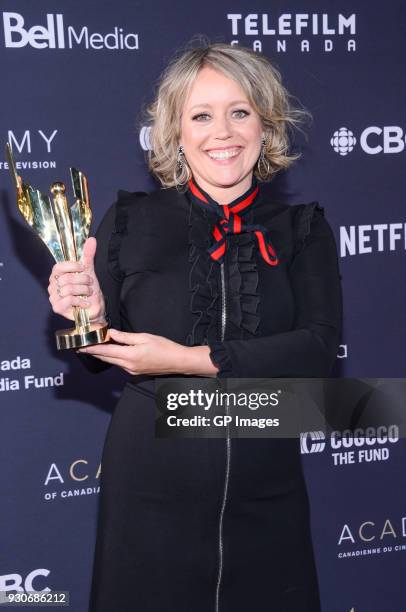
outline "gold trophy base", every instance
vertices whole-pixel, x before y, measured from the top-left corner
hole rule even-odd
[[[55,332],[56,342],[58,350],[79,348],[90,345],[99,344],[109,341],[110,339],[108,332],[108,325],[100,323],[92,323],[89,325],[81,328],[77,327],[70,329],[66,329]]]

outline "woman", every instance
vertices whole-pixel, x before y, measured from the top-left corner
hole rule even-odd
[[[296,157],[288,155],[287,127],[297,124],[301,112],[293,110],[279,74],[265,58],[241,47],[215,44],[185,52],[168,67],[161,80],[156,99],[149,109],[152,124],[150,168],[165,188],[150,194],[119,192],[118,202],[107,211],[95,238],[87,239],[82,265],[66,262],[54,265],[48,290],[54,311],[72,320],[72,305],[87,305],[92,320],[109,319],[112,343],[81,349],[81,358],[94,373],[115,364],[131,375],[111,420],[103,452],[100,509],[90,611],[95,612],[129,612],[133,610],[157,612],[233,612],[268,609],[277,612],[318,612],[320,605],[310,532],[308,503],[297,440],[254,439],[154,439],[154,376],[167,375],[216,377],[328,377],[336,357],[341,325],[341,292],[334,236],[317,203],[291,206],[266,199],[258,181],[270,180],[276,172],[289,166]]]

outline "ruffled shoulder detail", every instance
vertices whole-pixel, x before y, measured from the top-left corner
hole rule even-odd
[[[234,338],[241,338],[245,337],[243,330],[248,331],[248,336],[252,335],[256,335],[260,321],[260,317],[258,312],[260,300],[260,296],[258,290],[259,279],[255,254],[255,243],[252,234],[246,233],[238,235],[234,240],[232,246],[229,250],[229,281],[228,290],[229,294],[228,307],[228,316],[229,324],[233,325],[235,329],[230,330]]]
[[[119,259],[122,241],[127,232],[129,211],[131,207],[135,206],[138,200],[148,195],[146,192],[129,192],[121,190],[118,193],[118,198],[115,207],[116,212],[113,227],[108,246],[108,265],[109,271],[115,280],[119,281],[123,281],[123,272],[121,268]]]
[[[324,207],[320,206],[318,202],[315,201],[308,204],[301,204],[297,206],[297,210],[294,221],[294,234],[295,238],[294,255],[301,251],[304,246],[306,238],[310,234],[311,224],[314,214],[319,214],[324,216]]]

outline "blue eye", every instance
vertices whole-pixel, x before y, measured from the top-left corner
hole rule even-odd
[[[201,121],[201,118],[209,117],[210,116],[206,113],[201,113],[192,117],[192,120]]]
[[[249,115],[249,112],[245,110],[241,109],[240,109],[233,111],[233,115],[238,114],[238,118],[243,118]]]
[[[232,112],[232,116],[237,118],[238,119],[242,119],[251,114],[247,111],[243,109],[237,109],[233,111]],[[209,114],[207,113],[200,113],[195,115],[192,117],[192,121],[205,122],[211,118]]]

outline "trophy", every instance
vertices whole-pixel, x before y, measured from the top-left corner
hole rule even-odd
[[[80,261],[83,253],[83,246],[89,234],[92,215],[89,200],[87,180],[82,172],[74,168],[70,168],[70,172],[75,199],[75,203],[69,208],[65,194],[65,185],[61,182],[56,182],[51,185],[52,201],[48,195],[42,194],[39,190],[24,182],[17,173],[10,143],[6,144],[6,152],[10,171],[17,193],[17,204],[20,212],[26,221],[47,246],[56,262],[67,261]],[[102,323],[90,322],[88,311],[84,308],[73,306],[75,328],[55,331],[57,350],[82,347],[87,345],[103,343],[109,340],[108,325]]]

